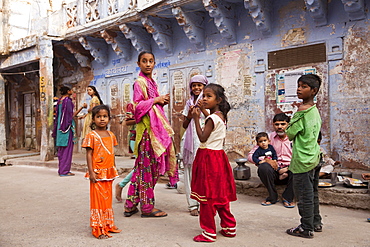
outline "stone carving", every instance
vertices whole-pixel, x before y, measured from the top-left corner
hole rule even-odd
[[[108,15],[112,15],[118,13],[118,5],[117,0],[108,0]]]
[[[269,6],[271,6],[271,1],[269,0],[244,0],[244,7],[247,9],[255,24],[257,29],[261,32],[266,35],[270,34],[272,32],[272,28],[270,19],[271,13]]]
[[[100,0],[84,0],[86,12],[86,18],[85,16],[86,23],[91,23],[89,22],[95,21],[99,19],[100,19],[99,7],[100,3],[99,5]]]
[[[231,5],[225,1],[209,0],[203,0],[203,4],[205,8],[209,13],[210,17],[214,18],[214,22],[220,33],[222,37],[226,38],[228,40],[229,44],[236,44],[235,19],[234,13],[233,9]]]
[[[130,39],[133,46],[138,52],[145,51],[151,51],[151,47],[150,44],[151,40],[150,35],[143,27],[130,24],[123,24],[119,26],[119,27],[122,32],[126,38],[126,39]]]
[[[191,43],[195,45],[198,51],[204,51],[205,49],[205,44],[204,29],[203,25],[204,21],[204,17],[198,14],[193,12],[191,13],[186,13],[179,7],[175,7],[171,9],[179,25],[182,26],[183,30]]]
[[[171,24],[169,21],[149,16],[145,16],[141,18],[141,20],[143,25],[146,29],[148,33],[151,33],[154,40],[157,44],[160,49],[165,51],[168,55],[172,55],[172,29]]]
[[[327,1],[325,0],[305,0],[306,7],[317,26],[323,26],[327,24]]]
[[[67,19],[68,19],[66,24],[68,28],[74,27],[77,26],[77,6],[76,4],[72,4],[68,6],[65,6],[65,10],[67,15]]]
[[[85,37],[81,37],[80,36],[79,41],[84,48],[89,51],[90,51],[91,56],[99,63],[106,65],[107,63],[107,53],[108,55],[107,47],[103,40],[87,36]]]
[[[82,54],[80,52],[77,46],[73,43],[69,41],[68,41],[64,43],[64,47],[65,47],[73,54],[77,61],[80,65],[81,67],[86,68],[86,67],[91,68],[91,64],[90,59],[89,57]]]
[[[102,39],[103,37],[107,44],[110,44],[117,56],[126,60],[129,60],[131,57],[131,48],[130,50],[131,45],[129,41],[126,39],[122,33],[118,33],[111,31],[107,30],[103,30],[100,32]]]
[[[348,13],[350,21],[351,20],[360,20],[366,18],[365,11],[364,0],[342,0],[343,5],[344,3],[344,8],[347,13]]]

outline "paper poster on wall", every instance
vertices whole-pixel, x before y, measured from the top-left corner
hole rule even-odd
[[[301,102],[301,101],[297,96],[296,92],[297,88],[297,81],[300,76],[307,74],[316,74],[316,69],[314,68],[309,68],[305,69],[301,69],[290,71],[284,71],[276,75],[276,82],[277,104],[291,103],[296,102]]]

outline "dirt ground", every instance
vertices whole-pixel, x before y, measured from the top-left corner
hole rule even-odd
[[[0,216],[1,220],[0,229],[0,247],[31,246],[158,246],[164,247],[181,246],[264,246],[327,246],[352,246],[361,247],[370,246],[370,224],[366,220],[370,215],[370,211],[354,210],[330,206],[320,206],[324,224],[323,233],[315,233],[314,239],[306,239],[290,236],[285,233],[285,229],[299,225],[299,217],[297,208],[288,209],[279,204],[266,207],[259,205],[263,198],[238,195],[238,201],[232,203],[231,208],[237,220],[237,236],[231,240],[218,234],[216,243],[196,243],[191,239],[201,232],[197,217],[190,216],[187,210],[185,194],[178,194],[176,190],[165,189],[163,184],[157,184],[156,189],[156,207],[167,212],[169,217],[161,218],[141,218],[139,213],[127,218],[122,215],[123,205],[114,200],[115,224],[124,231],[106,240],[98,240],[93,237],[89,226],[89,182],[83,179],[83,173],[77,172],[75,177],[58,177],[55,169],[42,167],[24,166],[6,166],[0,168]],[[124,198],[127,190],[127,186],[122,193]]]

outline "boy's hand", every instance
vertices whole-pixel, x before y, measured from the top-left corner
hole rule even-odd
[[[200,109],[198,107],[194,107],[191,112],[192,112],[192,117],[195,119],[199,119],[200,117]]]

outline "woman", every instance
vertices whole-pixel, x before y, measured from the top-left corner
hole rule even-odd
[[[141,217],[166,217],[166,213],[154,207],[154,189],[160,174],[167,172],[169,176],[174,176],[176,172],[176,160],[172,137],[174,133],[164,113],[163,106],[169,103],[169,95],[159,95],[156,82],[152,79],[152,74],[155,64],[155,59],[153,53],[144,51],[139,54],[137,63],[141,70],[138,78],[135,82],[133,100],[135,104],[135,110],[134,117],[136,121],[136,134],[135,149],[134,153],[137,157],[125,205],[125,210],[124,214],[127,218],[138,212],[137,204],[141,203]]]
[[[84,138],[88,133],[92,131],[91,127],[90,126],[92,121],[91,112],[92,110],[95,106],[103,104],[103,102],[100,97],[100,96],[95,87],[90,85],[90,86],[87,87],[87,92],[88,94],[91,98],[89,106],[88,113],[78,119],[85,119],[82,134],[82,138]]]
[[[73,147],[74,144],[73,139],[75,131],[75,123],[73,118],[81,111],[83,107],[80,107],[79,110],[73,113],[74,105],[70,97],[73,93],[73,90],[68,87],[64,86],[60,88],[61,96],[58,101],[56,107],[56,116],[54,121],[54,125],[53,138],[55,138],[58,151],[59,168],[58,172],[60,176],[72,176],[76,175],[70,172],[72,159]]]

